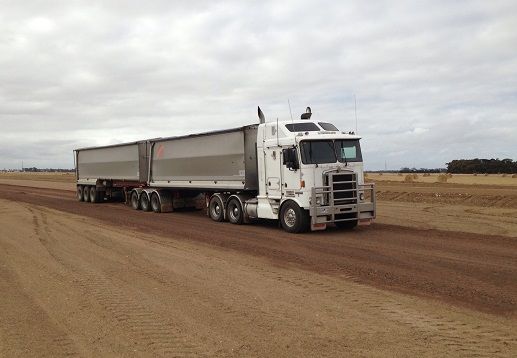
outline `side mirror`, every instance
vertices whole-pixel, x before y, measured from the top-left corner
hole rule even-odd
[[[287,148],[282,151],[283,157],[283,162],[286,167],[290,170],[298,170],[299,168],[299,164],[296,150],[295,146],[291,148]]]

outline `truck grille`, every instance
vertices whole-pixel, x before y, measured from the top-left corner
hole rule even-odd
[[[329,173],[327,177],[327,185],[331,186],[334,204],[335,205],[350,203],[358,201],[356,196],[357,192],[357,182],[355,173]],[[340,191],[342,190],[348,190],[346,191]]]

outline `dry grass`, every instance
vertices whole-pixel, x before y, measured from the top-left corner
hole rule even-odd
[[[404,179],[404,182],[409,183],[413,183],[414,181],[414,176],[410,174],[408,175],[406,175]]]
[[[437,182],[442,183],[446,183],[448,181],[449,177],[448,175],[444,174],[440,174],[437,178]]]
[[[62,173],[54,172],[44,173],[12,172],[5,173],[0,173],[0,179],[30,180],[41,181],[64,182],[75,182],[76,178],[75,177],[75,173]]]

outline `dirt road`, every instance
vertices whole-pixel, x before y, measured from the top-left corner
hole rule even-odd
[[[416,356],[512,356],[517,350],[517,284],[517,242],[516,238],[419,229],[379,224],[347,233],[335,230],[304,235],[288,235],[272,224],[237,226],[212,222],[199,212],[180,212],[160,215],[133,211],[119,203],[88,204],[76,202],[73,193],[60,190],[0,185],[0,356],[156,356]]]

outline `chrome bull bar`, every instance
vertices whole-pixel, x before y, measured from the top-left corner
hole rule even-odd
[[[374,183],[360,184],[352,185],[356,188],[335,190],[332,185],[311,188],[311,197],[309,210],[312,224],[324,224],[345,221],[376,219],[376,196]],[[344,198],[336,198],[336,193],[351,193],[351,196]],[[343,181],[341,182],[333,182],[333,184],[354,184],[356,181]],[[365,198],[361,201],[361,194]],[[338,216],[347,216],[342,218]]]

